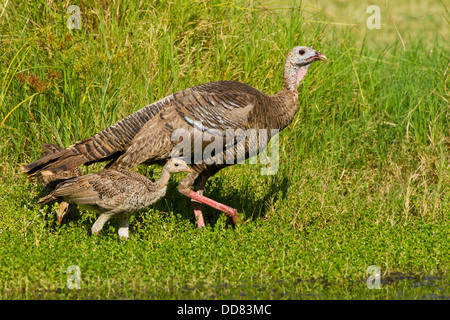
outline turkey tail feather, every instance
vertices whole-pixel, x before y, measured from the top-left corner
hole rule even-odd
[[[152,118],[164,105],[167,100],[162,100],[141,109],[99,133],[89,138],[83,140],[61,151],[43,156],[40,159],[22,167],[23,173],[34,176],[43,170],[48,170],[55,174],[75,167],[83,164],[88,165],[95,162],[99,162],[114,159],[121,155],[128,147],[137,133],[139,132],[146,122]]]

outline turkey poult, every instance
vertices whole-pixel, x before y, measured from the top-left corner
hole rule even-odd
[[[95,162],[110,161],[106,168],[117,169],[128,169],[143,163],[152,164],[169,158],[180,140],[172,139],[178,128],[190,133],[191,141],[189,148],[190,153],[178,154],[189,163],[193,163],[193,172],[188,174],[179,184],[179,191],[192,199],[198,226],[205,226],[199,201],[224,212],[236,224],[238,211],[203,196],[203,190],[207,180],[219,170],[236,162],[224,152],[218,152],[198,161],[194,155],[199,145],[202,153],[216,139],[222,139],[224,148],[230,148],[230,144],[219,133],[242,130],[254,129],[260,132],[267,132],[265,145],[258,145],[258,152],[262,151],[270,138],[272,129],[281,130],[291,123],[298,109],[297,87],[306,74],[308,68],[312,62],[327,58],[312,47],[296,46],[288,54],[285,62],[283,77],[284,82],[280,91],[271,97],[248,85],[232,81],[220,81],[203,84],[183,90],[151,104],[141,109],[101,132],[77,143],[60,152],[45,156],[34,162],[23,167],[24,173],[33,176],[45,170],[50,173],[56,174],[83,164],[88,165]],[[231,143],[235,160],[249,157],[249,145],[238,138]]]
[[[119,237],[127,239],[129,235],[128,231],[129,227],[130,216],[135,212],[144,209],[164,197],[171,174],[182,172],[193,172],[183,160],[173,158],[168,161],[163,168],[159,179],[154,182],[135,172],[120,169],[106,170],[96,173],[89,174],[68,180],[58,184],[54,190],[47,196],[40,199],[38,203],[43,204],[55,201],[59,202],[64,201],[78,204],[80,208],[96,211],[101,214],[92,227],[92,233],[96,235],[100,232],[106,222],[112,218],[119,218],[120,222],[118,231]]]

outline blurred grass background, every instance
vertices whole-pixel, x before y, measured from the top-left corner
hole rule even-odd
[[[73,297],[120,297],[211,297],[217,285],[226,283],[236,288],[240,282],[273,285],[276,279],[286,279],[297,298],[304,290],[291,279],[361,279],[369,265],[379,265],[385,276],[396,272],[447,276],[449,261],[450,164],[449,57],[449,9],[440,1],[374,1],[370,3],[311,1],[296,2],[158,1],[151,2],[49,1],[3,1],[0,5],[0,183],[0,255],[2,298]],[[237,208],[250,221],[238,231],[230,230],[222,214],[205,207],[206,231],[199,234],[187,199],[176,192],[177,177],[170,185],[167,197],[154,207],[135,216],[131,223],[131,239],[125,244],[116,242],[115,222],[109,223],[98,240],[88,234],[95,217],[86,212],[56,228],[54,217],[35,205],[40,188],[20,174],[20,166],[40,157],[42,143],[49,142],[66,146],[96,133],[146,105],[182,89],[209,81],[232,80],[244,82],[270,95],[281,89],[284,58],[294,45],[312,45],[329,59],[314,64],[299,87],[299,110],[292,124],[280,134],[280,170],[276,176],[260,176],[261,165],[236,165],[223,170],[207,183],[206,195]],[[86,292],[78,293],[65,289],[66,267],[79,264]],[[366,29],[367,8],[372,3],[380,6],[381,29]],[[81,29],[68,30],[66,9],[74,3],[80,7]],[[368,298],[396,298],[395,292],[384,289],[365,293]],[[138,171],[156,180],[160,168],[140,166]],[[185,285],[202,289],[180,293]],[[101,169],[102,164],[82,169],[86,172]],[[222,298],[241,297],[232,290]],[[281,298],[268,292],[263,298]],[[334,292],[330,296],[356,297]]]

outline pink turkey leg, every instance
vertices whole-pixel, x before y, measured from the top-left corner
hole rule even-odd
[[[192,204],[198,227],[199,228],[204,227],[205,225],[201,209],[201,204],[197,202],[193,202]]]
[[[208,198],[195,192],[194,191],[189,189],[189,190],[182,192],[184,194],[188,197],[199,202],[214,208],[225,213],[227,217],[229,217],[232,221],[234,225],[236,225],[238,216],[237,215],[237,210]],[[200,227],[200,218],[204,226],[204,224],[203,217],[199,209],[200,212],[196,213],[195,213],[195,209],[194,212],[196,215],[198,218],[198,224]]]

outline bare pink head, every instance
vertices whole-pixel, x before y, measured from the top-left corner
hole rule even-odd
[[[318,60],[326,60],[326,56],[322,54],[317,51],[312,47],[302,46],[295,46],[289,53],[285,62],[284,77],[285,86],[291,91],[292,91],[295,97],[297,97],[297,88],[300,82],[304,77],[311,63]]]

